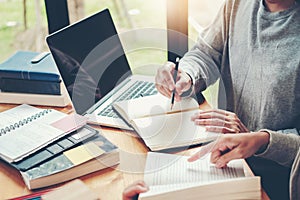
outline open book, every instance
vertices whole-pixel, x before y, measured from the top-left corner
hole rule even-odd
[[[191,121],[191,116],[199,110],[199,106],[196,100],[192,98],[188,98],[184,99],[180,102],[175,102],[173,109],[171,111],[170,108],[171,100],[159,94],[153,95],[130,100],[117,102],[113,104],[113,107],[126,122],[131,125],[152,151],[156,151],[160,150],[180,147],[184,147],[210,141],[216,138],[219,135],[215,133],[206,132],[204,127],[195,125],[193,121]]]
[[[243,160],[235,160],[230,162],[227,168],[219,169],[209,162],[210,158],[208,155],[202,159],[191,163],[187,161],[188,156],[184,156],[149,152],[147,156],[144,178],[144,180],[149,187],[149,191],[145,193],[140,194],[140,199],[145,200],[149,199],[153,200],[168,199],[220,199],[224,200],[245,199],[261,199],[261,192],[260,177],[246,177],[244,171],[243,164]]]
[[[0,113],[0,157],[10,163],[18,161],[62,137],[76,130],[85,125],[87,120],[86,118],[76,114],[70,115],[51,109],[41,109],[25,104],[18,106]]]

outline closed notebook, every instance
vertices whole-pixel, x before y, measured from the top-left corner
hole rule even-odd
[[[51,54],[49,54],[38,62],[37,63],[33,63],[30,61],[40,53],[35,52],[25,51],[18,51],[5,61],[0,64],[0,78],[10,78],[30,80],[36,80],[53,81],[57,82],[60,80],[60,76],[58,70],[54,61]]]
[[[119,151],[118,147],[113,144],[103,136],[99,133],[85,141],[79,146],[66,151],[56,156],[29,170],[24,171],[20,171],[26,185],[30,189],[34,189],[49,186],[67,181],[90,173],[117,165],[120,161]]]
[[[113,104],[113,107],[126,122],[131,125],[151,150],[155,151],[181,147],[188,147],[188,146],[210,141],[216,138],[219,135],[216,133],[206,132],[204,127],[195,125],[191,118],[195,113],[200,111],[199,106],[196,100],[192,98],[188,98],[184,99],[180,102],[175,102],[173,109],[170,111],[170,100],[160,94],[150,96],[124,101],[117,102]]]
[[[24,104],[19,106],[18,106],[0,113],[0,157],[9,163],[19,161],[23,158],[33,153],[60,138],[85,125],[86,123],[86,118],[76,114],[70,115],[51,109],[41,109]]]

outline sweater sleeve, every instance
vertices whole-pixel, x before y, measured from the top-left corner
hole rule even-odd
[[[180,68],[184,71],[189,74],[192,79],[193,85],[193,91],[196,93],[200,92],[206,89],[206,87],[216,82],[220,76],[220,72],[219,72],[222,60],[222,56],[225,43],[227,39],[227,34],[226,27],[227,29],[226,21],[228,21],[226,15],[228,7],[228,2],[226,1],[221,8],[218,13],[212,24],[203,30],[200,34],[197,42],[193,48],[186,53],[180,62]]]
[[[300,147],[300,136],[293,134],[284,134],[268,130],[263,130],[266,131],[270,134],[270,140],[268,145],[265,151],[259,154],[256,154],[256,156],[272,160],[282,165],[287,167],[291,167],[293,163],[297,153]]]

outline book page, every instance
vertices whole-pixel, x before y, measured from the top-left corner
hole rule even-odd
[[[213,164],[210,163],[210,156],[209,154],[205,156],[197,161],[193,162],[187,162],[188,156],[184,156],[168,154],[160,153],[149,152],[147,156],[144,178],[146,184],[150,186],[157,185],[182,184],[189,184],[197,182],[198,184],[202,184],[211,182],[227,180],[232,178],[245,177],[244,171],[243,164],[242,160],[234,160],[229,163],[227,168],[221,169],[216,168]]]
[[[164,114],[166,113],[179,111],[189,109],[197,109],[199,106],[196,100],[192,98],[186,98],[179,102],[175,102],[172,110],[170,110],[171,106],[171,100],[160,94],[155,94],[157,95],[154,95],[138,98],[125,101],[117,102],[112,106],[128,121],[128,122],[133,119],[138,118],[145,117],[153,115]]]
[[[64,132],[51,126],[45,124],[39,123],[29,123],[14,130],[0,137],[0,153],[4,156],[10,159],[15,160],[38,148],[42,146],[50,141],[52,141],[57,138],[64,133]]]
[[[136,119],[133,120],[132,125],[146,144],[151,150],[158,150],[171,148],[176,147],[188,146],[191,145],[209,141],[214,139],[220,135],[216,133],[205,132],[205,127],[201,126],[195,125],[191,118],[197,111],[193,110],[179,113],[175,113],[166,115],[159,115],[155,116]]]

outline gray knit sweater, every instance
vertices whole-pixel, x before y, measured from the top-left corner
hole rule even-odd
[[[221,77],[219,90],[218,103],[219,108],[235,112],[244,124],[252,131],[256,131],[264,128],[276,131],[291,132],[299,134],[300,126],[300,8],[299,3],[284,11],[271,13],[266,10],[263,4],[263,0],[227,0],[224,5],[211,25],[204,30],[197,43],[182,59],[179,67],[185,71],[192,77],[195,91],[198,92],[203,90],[208,86],[216,82],[217,79]]]
[[[300,200],[300,171],[299,173],[300,167],[300,136],[293,134],[283,134],[275,132],[269,131],[270,135],[270,141],[268,146],[265,151],[257,156],[258,156],[272,160],[282,165],[287,167],[291,167],[290,182],[290,200]]]
[[[227,0],[223,6],[212,24],[202,32],[196,45],[181,59],[179,67],[193,78],[194,92],[203,91],[208,86],[221,79],[219,88],[218,103],[219,108],[235,112],[244,124],[252,131],[263,129],[270,129],[271,139],[268,149],[261,156],[275,161],[283,165],[292,167],[291,176],[291,199],[300,199],[300,180],[299,176],[300,158],[300,140],[298,135],[300,130],[300,7],[299,3],[284,11],[272,13],[268,12],[263,5],[263,0]],[[297,134],[293,136],[278,134],[283,132]]]

